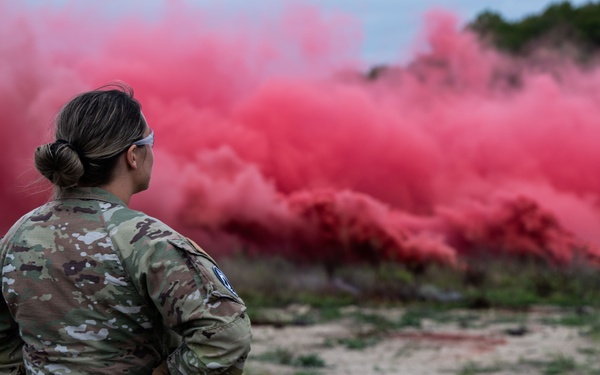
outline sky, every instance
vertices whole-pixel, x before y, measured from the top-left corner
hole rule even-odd
[[[499,13],[507,20],[518,20],[529,15],[539,13],[555,2],[544,0],[501,0],[497,1],[481,0],[391,0],[350,1],[338,0],[309,0],[313,3],[318,4],[327,9],[339,9],[352,14],[359,18],[364,27],[365,37],[363,48],[363,55],[366,60],[375,63],[382,62],[405,61],[411,56],[410,52],[412,43],[416,40],[425,12],[435,8],[451,11],[460,17],[463,24],[475,19],[477,15],[486,10],[490,10]],[[577,0],[570,3],[576,5],[587,3],[587,1]]]
[[[438,9],[450,11],[459,17],[461,25],[469,22],[482,12],[488,10],[499,13],[507,20],[515,21],[530,15],[539,13],[551,5],[560,1],[536,0],[374,0],[297,0],[297,4],[309,4],[317,6],[323,11],[335,14],[345,14],[356,20],[359,29],[363,32],[361,50],[363,59],[370,64],[386,64],[408,61],[413,55],[413,47],[417,43],[425,14],[434,9]],[[231,22],[231,17],[237,15],[260,23],[262,18],[272,15],[276,17],[289,2],[277,0],[178,0],[191,6],[211,11],[213,15],[221,14],[223,22]],[[104,4],[106,11],[118,14],[133,9],[146,17],[151,18],[163,11],[166,2],[154,0],[125,0],[120,2],[114,1],[108,6]],[[27,0],[27,2],[37,6],[41,5],[64,6],[68,0]],[[587,0],[571,0],[570,3],[577,6],[591,2]],[[79,2],[78,6],[84,8],[87,2]]]

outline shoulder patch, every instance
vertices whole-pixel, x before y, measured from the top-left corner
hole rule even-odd
[[[216,276],[223,285],[231,292],[237,297],[239,297],[233,288],[225,275],[217,266],[213,266],[212,269]]]

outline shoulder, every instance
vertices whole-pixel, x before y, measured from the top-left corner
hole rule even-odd
[[[168,225],[156,218],[140,211],[133,210],[123,207],[112,212],[106,223],[109,234],[113,243],[120,250],[124,257],[150,255],[150,253],[161,253],[170,249],[175,244],[185,246],[185,237]]]
[[[27,213],[17,220],[0,240],[0,246],[3,246],[10,241],[19,233],[33,228],[37,226],[44,221],[45,215],[47,208],[48,204],[38,207]]]
[[[107,225],[112,234],[116,235],[118,234],[127,236],[132,235],[131,241],[134,242],[162,238],[166,240],[171,238],[179,240],[182,236],[176,231],[168,225],[156,218],[140,211],[133,210],[124,207],[114,212],[107,221]]]

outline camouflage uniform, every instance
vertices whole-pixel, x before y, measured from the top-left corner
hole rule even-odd
[[[241,374],[251,341],[251,329],[245,306],[211,258],[196,245],[161,222],[143,213],[129,209],[115,196],[99,188],[76,188],[68,190],[59,198],[27,214],[16,223],[0,243],[3,297],[0,301],[0,373],[8,373],[22,362],[28,374],[148,374],[166,358],[170,374]]]

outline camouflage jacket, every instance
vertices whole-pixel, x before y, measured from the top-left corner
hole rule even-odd
[[[166,358],[170,374],[241,374],[251,341],[251,329],[245,306],[213,260],[195,244],[161,222],[141,212],[129,209],[115,196],[99,188],[74,188],[21,218],[0,242],[0,264],[2,275],[2,297],[0,301],[0,375],[23,363],[27,374],[148,374]]]

